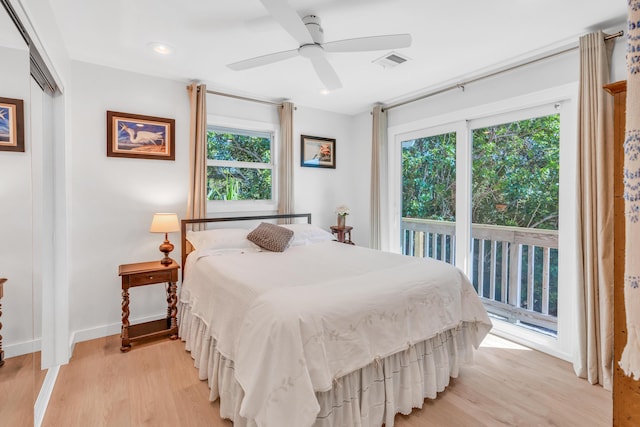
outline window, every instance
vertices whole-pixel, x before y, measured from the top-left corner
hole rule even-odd
[[[212,201],[259,201],[274,202],[274,164],[273,160],[274,144],[274,131],[270,130],[261,131],[223,127],[210,125],[207,130],[207,200]]]

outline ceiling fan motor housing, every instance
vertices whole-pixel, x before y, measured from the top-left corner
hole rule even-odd
[[[311,36],[311,37],[316,44],[322,44],[324,41],[324,32],[321,26],[321,21],[319,17],[315,15],[306,15],[302,20]]]

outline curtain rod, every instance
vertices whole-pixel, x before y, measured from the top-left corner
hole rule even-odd
[[[383,107],[383,111],[385,111],[434,96],[455,89],[460,89],[464,90],[464,86],[488,78],[514,70],[521,67],[564,54],[579,48],[579,46],[574,46],[569,48],[520,64],[516,65],[462,82],[413,98],[386,106]],[[603,39],[607,40],[614,39],[623,36],[624,32],[622,30],[610,35],[606,35]]]
[[[261,100],[253,98],[236,95],[211,90],[207,90],[207,94],[212,94],[222,96],[248,101],[259,103],[281,107],[282,103],[273,102],[271,101]]]

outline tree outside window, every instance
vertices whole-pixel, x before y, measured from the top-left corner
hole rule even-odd
[[[207,199],[211,201],[252,200],[273,200],[273,162],[272,158],[273,144],[273,132],[265,132],[209,126],[207,132]]]

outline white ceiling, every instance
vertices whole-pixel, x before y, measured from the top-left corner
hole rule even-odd
[[[259,0],[49,0],[69,54],[72,59],[164,77],[203,81],[212,89],[273,100],[290,99],[296,104],[348,114],[355,114],[370,109],[375,102],[389,103],[443,84],[461,80],[484,70],[492,69],[576,42],[579,36],[591,31],[625,24],[627,0],[317,0],[289,0],[289,4],[302,16],[312,13],[321,17],[326,42],[349,38],[410,32],[413,39],[411,47],[397,50],[412,60],[392,69],[385,69],[371,62],[388,52],[334,53],[326,55],[342,81],[343,88],[326,95],[320,93],[322,86],[308,60],[298,57],[262,67],[243,71],[232,71],[225,65],[240,60],[298,47],[297,42],[270,17]],[[175,50],[171,56],[159,56],[147,46],[153,42],[167,43]]]

